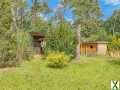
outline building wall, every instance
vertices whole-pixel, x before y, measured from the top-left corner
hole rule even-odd
[[[105,43],[82,43],[80,47],[81,54],[84,55],[92,55],[90,56],[95,55],[106,55],[107,49],[107,44]]]
[[[103,43],[99,43],[98,45],[97,43],[97,55],[106,55],[107,51],[107,44]]]
[[[86,53],[86,44],[81,44],[80,47],[80,51],[82,55],[85,55]]]
[[[80,50],[82,55],[96,55],[97,53],[97,44],[95,43],[84,43],[82,44],[81,45],[81,50]]]

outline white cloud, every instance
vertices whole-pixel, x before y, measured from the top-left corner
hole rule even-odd
[[[41,13],[37,13],[37,15],[43,18],[44,16],[45,15]]]
[[[119,5],[120,4],[120,0],[105,0],[105,4],[108,5],[110,4],[115,5]]]

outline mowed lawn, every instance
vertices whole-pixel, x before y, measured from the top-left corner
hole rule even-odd
[[[56,69],[47,67],[47,61],[43,60],[32,60],[31,62],[27,62],[23,63],[20,67],[12,68],[0,69],[0,90],[110,90],[110,81],[113,80],[120,80],[120,59],[116,59],[104,57],[82,57],[82,63],[80,64],[76,64],[72,63],[68,65],[68,66],[61,69]]]

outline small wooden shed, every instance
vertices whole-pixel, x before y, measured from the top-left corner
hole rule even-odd
[[[107,51],[107,42],[102,41],[99,41],[95,42],[82,42],[80,46],[80,51],[82,55],[91,55],[89,56],[93,55],[91,56],[98,55],[106,55]]]
[[[34,48],[37,55],[40,55],[44,53],[43,51],[42,44],[43,41],[45,37],[44,34],[43,34],[39,32],[31,32],[31,34],[33,38],[33,42],[32,45],[33,43],[33,48]]]

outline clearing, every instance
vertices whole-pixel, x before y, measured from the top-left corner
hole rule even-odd
[[[120,59],[116,59],[107,57],[102,57],[99,56],[95,57],[82,57],[82,62],[85,62],[81,64],[69,64],[68,66],[61,69],[55,69],[47,67],[47,61],[43,60],[34,60],[30,62],[27,62],[23,63],[20,67],[12,68],[1,69],[0,72],[0,90],[110,90],[110,81],[113,80],[120,80]]]

